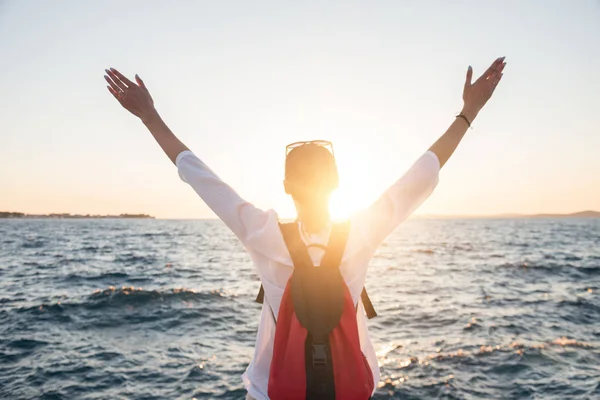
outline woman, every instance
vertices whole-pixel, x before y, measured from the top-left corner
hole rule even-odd
[[[277,214],[272,210],[262,211],[243,199],[219,178],[173,134],[155,109],[151,95],[141,78],[135,75],[135,84],[112,67],[105,77],[110,92],[121,105],[141,120],[173,163],[177,166],[181,179],[187,182],[243,243],[257,268],[264,290],[264,299],[254,356],[242,378],[250,399],[264,400],[269,398],[269,379],[275,339],[276,325],[285,288],[294,270],[293,263],[281,233]],[[352,300],[357,307],[356,320],[360,349],[366,359],[375,383],[379,381],[379,370],[374,348],[369,338],[361,295],[369,262],[381,242],[429,196],[437,184],[439,170],[453,153],[469,127],[493,93],[502,77],[506,63],[503,56],[494,61],[481,77],[472,83],[472,67],[468,68],[463,93],[464,106],[447,130],[409,170],[406,174],[390,187],[374,204],[351,218],[349,231],[339,268]],[[287,147],[284,188],[293,198],[297,211],[298,230],[314,265],[319,265],[332,229],[328,206],[331,193],[337,188],[338,176],[331,144],[325,141],[297,142]]]

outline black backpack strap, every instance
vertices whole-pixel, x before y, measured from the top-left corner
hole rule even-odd
[[[297,222],[281,224],[279,224],[282,235],[295,269],[301,270],[314,267],[306,245],[302,239],[299,229],[299,226]]]
[[[308,266],[313,266],[306,247],[300,236],[298,224],[295,222],[289,223],[279,224],[283,237],[293,262],[295,268],[305,268]],[[260,304],[263,304],[265,294],[263,285],[261,284],[258,295],[254,301]],[[275,315],[271,307],[269,307],[274,321],[276,322]]]
[[[368,319],[371,319],[377,316],[377,312],[375,310],[371,301],[365,288],[363,286],[363,289],[361,293],[361,300],[366,313]]]
[[[255,300],[256,303],[263,304],[264,300],[264,289],[262,283],[261,285],[258,294]]]
[[[344,222],[333,225],[328,247],[328,251],[323,258],[321,265],[330,268],[338,268],[341,263],[350,228],[349,222]],[[376,312],[365,288],[363,287],[361,294],[361,300],[368,319],[371,319],[377,316]]]
[[[263,284],[261,284],[258,295],[257,296],[255,300],[256,303],[263,304],[264,302],[264,289],[262,285]],[[272,308],[269,306],[272,316],[273,319],[276,325],[277,321],[275,315]]]
[[[335,223],[331,230],[330,236],[326,252],[321,261],[321,267],[330,268],[339,268],[341,263],[347,240],[349,232],[350,226],[349,222]]]
[[[312,262],[308,253],[307,249],[302,240],[299,232],[299,228],[297,222],[290,223],[280,223],[279,225],[287,248],[295,268],[308,266],[313,267]],[[264,300],[264,289],[262,283],[255,301],[256,303],[263,304]]]

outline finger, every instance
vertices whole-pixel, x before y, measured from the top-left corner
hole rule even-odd
[[[494,87],[498,85],[498,84],[502,78],[503,77],[503,73],[500,73],[496,79],[494,83]]]
[[[121,102],[121,100],[118,95],[116,91],[109,86],[107,86],[107,88],[109,91],[115,98],[120,104]]]
[[[105,70],[108,75],[113,83],[119,88],[118,92],[120,91],[124,91],[129,88],[128,87],[128,86],[119,79],[113,72],[109,70]]]
[[[141,78],[140,78],[138,74],[136,74],[135,77],[135,79],[138,85],[143,88],[147,90],[147,88],[145,84]]]
[[[503,73],[500,73],[495,79],[493,83],[492,84],[492,93],[494,92],[500,81],[502,79]]]
[[[107,70],[107,72],[113,81],[124,91],[132,86],[132,84],[128,84],[119,78],[114,72],[115,71]]]
[[[107,81],[109,85],[116,93],[120,93],[123,92],[123,89],[114,82],[109,76],[105,75],[104,76],[105,80]]]
[[[504,68],[506,65],[506,63],[504,62],[502,63],[501,63],[487,79],[493,82],[494,82],[502,75]]]
[[[488,76],[487,76],[485,80],[490,84],[494,82],[497,77],[498,77],[501,72],[495,70]]]
[[[466,74],[466,78],[464,87],[465,91],[471,84],[472,80],[473,71],[471,66],[469,66]]]
[[[134,85],[134,83],[132,82],[117,70],[114,68],[110,68],[110,69],[121,81],[125,83],[128,87]]]
[[[487,78],[488,79],[495,79],[495,77],[501,73],[506,65],[506,62],[500,62],[502,63],[498,64],[492,72]]]
[[[486,79],[498,68],[498,66],[502,64],[505,58],[506,57],[501,57],[497,59],[496,59],[484,73],[482,76],[485,80]]]

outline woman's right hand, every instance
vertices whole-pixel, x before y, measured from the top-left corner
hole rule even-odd
[[[104,70],[108,73],[104,77],[108,83],[107,87],[110,92],[123,107],[133,114],[138,117],[144,122],[148,122],[157,115],[152,98],[147,88],[141,78],[136,74],[135,79],[137,84],[131,81],[114,68]]]

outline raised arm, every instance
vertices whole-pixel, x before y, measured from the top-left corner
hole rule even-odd
[[[420,157],[406,173],[397,181],[375,202],[367,209],[355,216],[355,221],[362,233],[359,239],[368,247],[373,250],[403,221],[411,215],[431,194],[438,182],[439,170],[447,161],[454,152],[470,125],[491,96],[502,76],[502,72],[506,64],[503,56],[494,61],[485,73],[475,82],[471,84],[472,70],[469,66],[463,93],[464,106],[462,111],[446,131],[429,149],[424,155]]]
[[[197,157],[177,138],[160,117],[154,106],[153,100],[146,86],[139,76],[135,76],[136,83],[132,82],[115,69],[111,68],[105,76],[110,92],[122,106],[134,115],[140,118],[168,157],[177,167],[181,178],[192,187],[203,200],[245,245],[255,247],[256,237],[261,235],[269,225],[277,225],[277,219],[275,213],[262,211],[243,199],[230,187],[225,183],[203,162]]]
[[[463,93],[463,98],[464,104],[461,112],[442,136],[431,146],[429,150],[436,154],[442,167],[454,152],[469,127],[480,111],[492,95],[503,75],[503,70],[506,64],[504,56],[495,60],[492,64],[478,80],[471,84],[473,71],[471,67],[468,68]]]

